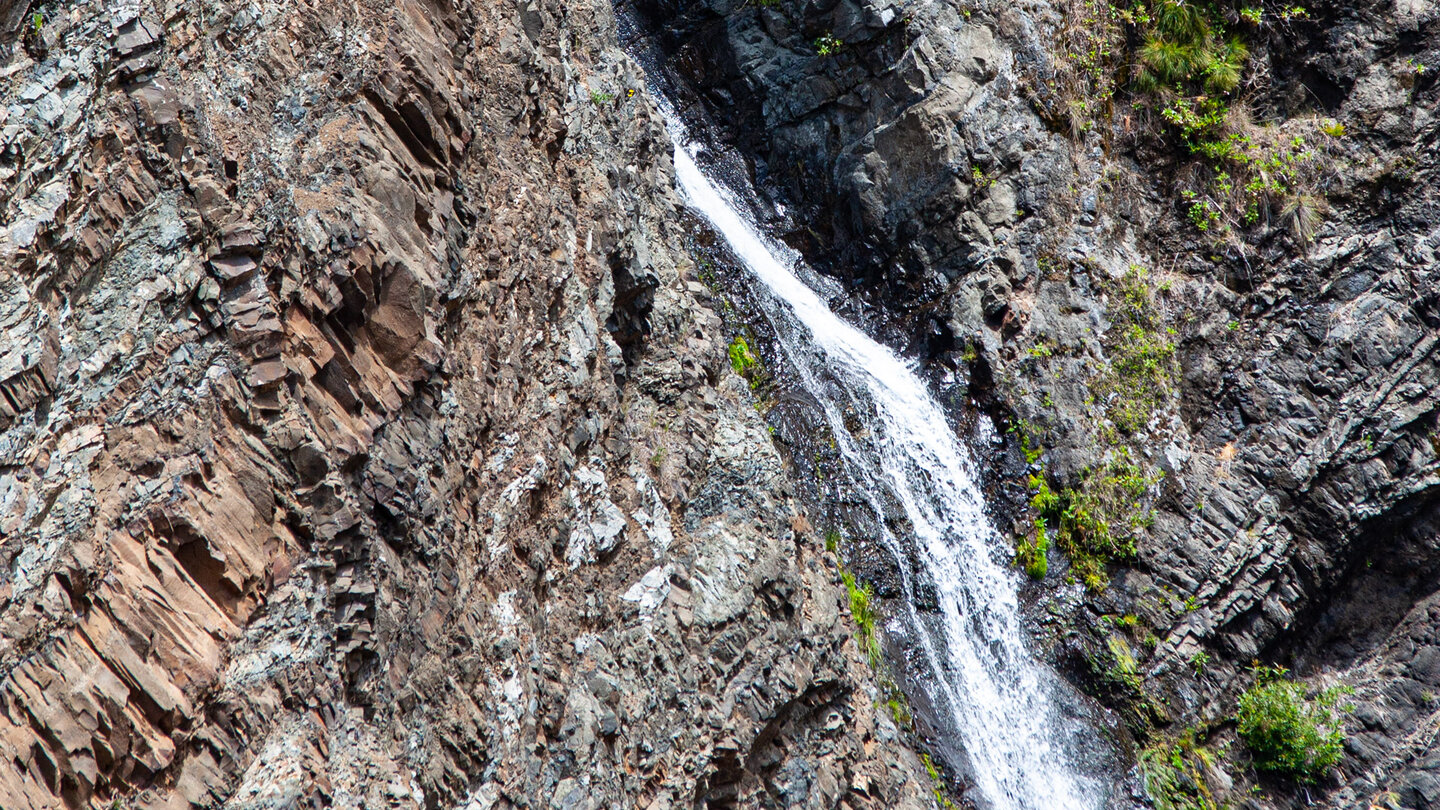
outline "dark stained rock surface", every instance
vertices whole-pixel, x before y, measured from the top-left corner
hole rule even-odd
[[[1433,3],[1322,3],[1308,8],[1308,18],[1254,36],[1242,95],[1256,120],[1277,122],[1274,133],[1306,138],[1320,154],[1328,213],[1308,243],[1288,227],[1279,201],[1252,227],[1201,234],[1187,218],[1180,191],[1193,186],[1198,164],[1122,92],[1111,114],[1073,123],[1054,87],[1067,69],[1062,38],[1085,4],[840,1],[769,4],[635,0],[635,8],[670,69],[752,164],[758,183],[791,208],[788,238],[868,304],[904,325],[901,341],[937,371],[967,367],[990,386],[981,397],[1004,421],[1027,424],[1046,451],[1038,462],[1057,485],[1070,484],[1125,451],[1159,479],[1143,497],[1155,514],[1132,564],[1114,569],[1105,592],[1074,600],[1057,557],[1038,596],[1065,617],[1045,632],[1056,658],[1084,682],[1116,631],[1101,618],[1135,614],[1144,699],[1093,690],[1117,708],[1148,700],[1153,710],[1135,731],[1156,741],[1199,726],[1215,741],[1234,740],[1231,716],[1254,660],[1288,665],[1310,685],[1351,685],[1347,755],[1337,770],[1310,788],[1255,776],[1238,744],[1231,748],[1232,806],[1440,807],[1436,730],[1440,709],[1434,615],[1440,547],[1440,257],[1440,8]],[[1175,363],[1138,423],[1118,430],[1109,375],[1125,347],[1126,278],[1143,267],[1160,339],[1174,348]],[[843,43],[836,54],[820,54],[815,41],[827,35]],[[1326,117],[1345,126],[1340,137],[1320,131]]]

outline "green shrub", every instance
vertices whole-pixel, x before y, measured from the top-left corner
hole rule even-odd
[[[1291,776],[1302,782],[1311,783],[1341,759],[1345,737],[1336,706],[1340,695],[1349,690],[1336,687],[1322,691],[1308,699],[1304,687],[1286,678],[1284,668],[1256,667],[1256,683],[1241,695],[1236,717],[1239,735],[1253,754],[1257,769]]]

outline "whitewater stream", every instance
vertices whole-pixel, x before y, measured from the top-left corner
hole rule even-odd
[[[745,267],[769,291],[765,314],[801,384],[823,410],[849,475],[878,515],[888,513],[878,493],[884,490],[903,510],[908,526],[903,539],[881,524],[882,540],[898,560],[912,553],[934,581],[940,614],[923,618],[915,607],[914,584],[905,564],[900,565],[906,599],[890,623],[913,638],[930,671],[929,686],[937,711],[948,712],[968,758],[973,786],[966,796],[993,810],[1093,810],[1106,802],[1100,781],[1077,773],[1074,741],[1085,738],[1078,720],[1056,709],[1057,677],[1030,656],[1017,595],[1018,577],[1007,565],[1008,547],[986,518],[974,462],[925,384],[907,362],[837,316],[795,272],[801,260],[796,252],[762,235],[727,188],[709,178],[696,162],[697,146],[685,142],[683,125],[672,119],[676,173],[684,200],[720,234]],[[846,429],[843,415],[847,408],[861,416],[863,439]]]

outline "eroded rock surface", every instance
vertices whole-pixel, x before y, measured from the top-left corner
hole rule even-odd
[[[177,2],[9,3],[0,19],[0,557],[0,804],[7,808],[132,807],[922,807],[929,781],[876,701],[827,555],[796,509],[770,438],[723,358],[723,336],[680,245],[667,138],[633,64],[617,49],[610,6],[596,2]]]

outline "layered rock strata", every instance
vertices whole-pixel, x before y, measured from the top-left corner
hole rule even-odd
[[[796,509],[777,456],[743,386],[724,365],[724,337],[680,244],[667,136],[634,66],[618,49],[608,4],[554,0],[518,2],[153,2],[12,3],[0,11],[0,553],[0,802],[5,807],[422,807],[921,806],[931,785],[874,697],[828,556]]]

